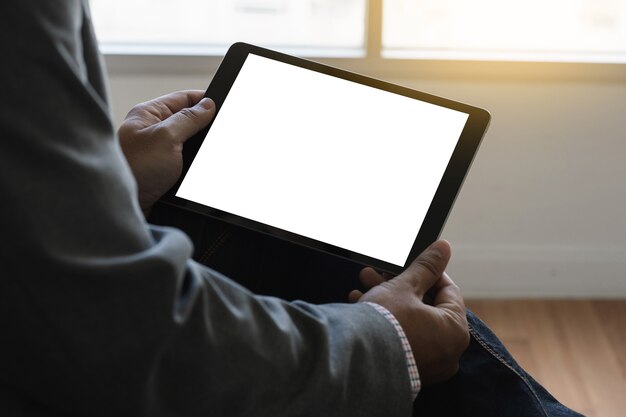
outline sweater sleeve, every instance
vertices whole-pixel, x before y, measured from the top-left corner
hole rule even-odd
[[[136,203],[136,186],[115,137],[86,0],[3,0],[0,4],[0,48],[3,58],[0,83],[0,323],[1,331],[0,382],[0,415],[22,415],[163,416],[283,416],[399,416],[411,413],[411,394],[404,350],[392,324],[367,305],[314,305],[256,296],[221,275],[190,261],[191,244],[181,231],[147,225]]]

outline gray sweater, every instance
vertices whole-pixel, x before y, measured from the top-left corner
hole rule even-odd
[[[411,414],[411,394],[403,349],[392,325],[368,305],[314,305],[254,295],[226,278],[190,260],[191,243],[181,231],[147,225],[138,207],[134,180],[121,152],[114,133],[103,74],[85,0],[1,0],[0,5],[0,330],[0,416],[361,416],[391,416]]]

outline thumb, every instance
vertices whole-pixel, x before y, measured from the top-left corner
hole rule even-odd
[[[400,275],[393,279],[406,280],[413,286],[417,295],[422,298],[427,292],[443,275],[451,255],[451,249],[449,243],[444,240],[439,240],[430,245],[427,249],[423,251],[413,263]]]
[[[209,98],[203,98],[195,106],[182,109],[166,119],[159,124],[159,128],[166,130],[174,139],[183,143],[188,139],[208,125],[214,117],[216,110],[215,103]]]

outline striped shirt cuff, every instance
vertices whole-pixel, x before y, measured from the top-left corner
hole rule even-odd
[[[370,302],[364,302],[371,306],[390,322],[394,327],[401,341],[403,349],[404,350],[407,363],[407,367],[411,386],[412,398],[414,401],[421,389],[421,384],[417,367],[413,353],[409,342],[403,329],[393,314],[384,307],[378,304]]]

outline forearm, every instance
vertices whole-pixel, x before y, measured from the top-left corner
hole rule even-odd
[[[57,265],[45,278],[29,277],[21,282],[22,291],[8,291],[15,299],[3,306],[22,306],[2,324],[14,342],[5,348],[12,362],[3,375],[25,392],[29,392],[41,403],[69,413],[96,415],[131,415],[154,414],[155,410],[166,414],[265,415],[406,415],[410,408],[411,400],[403,353],[394,330],[384,318],[367,305],[337,305],[315,306],[302,303],[289,303],[273,298],[254,296],[230,281],[196,264],[184,261],[190,247],[181,250],[181,236],[171,231],[156,231],[153,256],[129,256],[99,264],[85,260],[75,262],[64,270]]]
[[[183,338],[177,338],[170,357],[175,360],[173,380],[187,380],[182,392],[196,393],[200,396],[192,399],[221,415],[375,415],[407,415],[411,406],[411,395],[404,355],[395,331],[384,318],[368,306],[343,304],[316,306],[301,302],[289,303],[275,298],[254,296],[216,273],[202,277],[205,285],[199,288],[197,301],[183,332],[196,333],[193,329],[207,329],[199,344],[191,344]],[[195,355],[202,360],[197,362],[187,360]],[[188,358],[181,360],[181,351]]]

